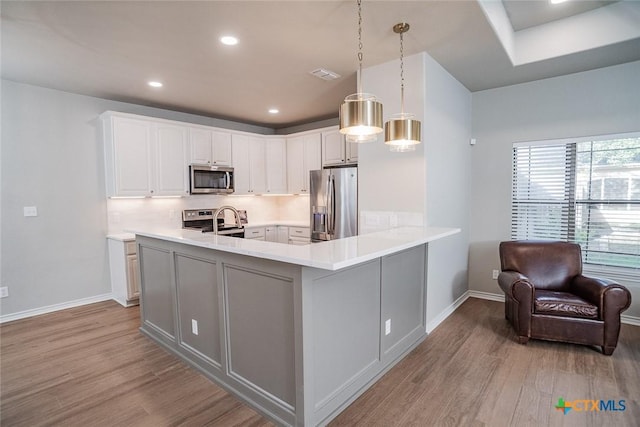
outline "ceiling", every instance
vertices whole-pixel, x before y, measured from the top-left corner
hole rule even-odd
[[[1,1],[2,79],[87,95],[278,128],[335,117],[344,96],[355,92],[357,61],[357,7],[355,1],[22,1]],[[425,51],[472,92],[640,60],[640,1],[574,1],[554,6],[545,1],[467,0],[463,1],[363,1],[363,67],[399,59],[399,37],[391,29],[399,21],[412,25],[404,40],[405,56]],[[334,81],[322,81],[308,72],[323,67],[342,76]],[[217,40],[226,33],[239,37],[238,46],[224,46]],[[145,82],[159,79],[165,86],[154,90]],[[269,114],[268,108],[279,108],[280,114]]]

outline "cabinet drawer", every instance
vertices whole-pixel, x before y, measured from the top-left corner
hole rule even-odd
[[[306,227],[289,227],[289,236],[292,237],[301,237],[310,238],[310,228]]]
[[[254,228],[246,228],[245,231],[245,238],[247,239],[264,238],[265,236],[265,227],[258,227]]]
[[[126,255],[135,255],[136,253],[136,242],[134,241],[129,241],[125,242],[125,251]]]

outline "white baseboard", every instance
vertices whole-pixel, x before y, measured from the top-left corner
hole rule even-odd
[[[47,306],[4,315],[0,315],[0,323],[3,323],[48,313],[61,310],[108,300],[114,299],[112,293],[108,293],[90,297],[84,298],[72,301]]]
[[[476,291],[467,291],[468,297],[472,297],[476,298],[489,300],[493,301],[504,302],[505,298],[503,294],[498,294]],[[640,326],[640,317],[626,315],[622,314],[621,316],[621,323],[637,326]]]
[[[441,312],[434,319],[427,323],[426,330],[427,334],[431,333],[434,329],[456,310],[463,303],[468,299],[469,295],[469,291],[467,291],[456,300],[452,304],[446,308]]]
[[[621,323],[637,326],[640,326],[640,317],[624,315],[625,314],[621,315]]]
[[[500,302],[504,302],[505,298],[503,294],[499,294],[477,291],[470,290],[468,291],[469,297],[471,297]]]

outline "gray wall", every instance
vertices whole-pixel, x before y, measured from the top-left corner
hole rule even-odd
[[[97,120],[98,115],[107,110],[121,111],[226,128],[268,134],[274,133],[271,129],[227,121],[84,96],[2,80],[1,158],[1,245],[2,249],[0,284],[9,288],[9,297],[0,300],[0,312],[4,315],[90,298],[110,293],[106,237],[107,217],[102,146]],[[38,217],[23,217],[24,206],[37,206]]]
[[[553,139],[640,131],[640,61],[627,64],[502,88],[473,93],[473,137],[477,139],[477,144],[473,147],[471,203],[473,211],[470,217],[469,286],[471,290],[490,293],[501,294],[496,281],[491,279],[491,269],[499,269],[497,246],[500,240],[510,240],[511,166],[512,143],[518,141]],[[633,294],[634,304],[625,314],[640,317],[640,287],[626,282]]]
[[[425,100],[424,137],[426,173],[426,218],[429,226],[438,226],[459,227],[462,233],[429,244],[428,262],[427,313],[427,331],[429,332],[442,320],[442,316],[449,313],[453,305],[468,289],[467,277],[469,233],[471,161],[472,148],[469,144],[471,133],[471,93],[428,55],[425,55],[426,82],[425,87]]]

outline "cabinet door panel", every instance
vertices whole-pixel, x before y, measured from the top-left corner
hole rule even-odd
[[[339,165],[345,163],[344,140],[342,134],[337,130],[334,131],[329,131],[322,134],[323,141],[322,142],[322,161],[323,165]]]
[[[346,162],[349,163],[357,163],[358,157],[358,143],[346,143],[345,141],[346,158]]]
[[[158,125],[157,129],[156,152],[157,159],[156,164],[157,187],[154,194],[161,195],[183,195],[188,190],[186,184],[187,173],[186,148],[186,128],[168,125]]]
[[[115,176],[115,195],[122,196],[145,196],[149,194],[151,173],[150,166],[150,123],[145,121],[113,117],[113,140]]]
[[[212,163],[218,165],[232,165],[232,137],[230,133],[222,132],[213,132],[212,159]]]
[[[139,297],[140,293],[138,278],[138,263],[136,254],[126,255],[127,271],[127,299],[131,300]]]
[[[190,140],[190,162],[198,164],[210,164],[212,160],[212,134],[210,130],[192,128],[189,132]]]
[[[249,138],[244,135],[234,135],[232,137],[232,154],[234,170],[234,183],[235,189],[234,194],[250,194],[250,186],[251,166],[249,160]]]
[[[266,154],[265,159],[266,163],[267,183],[267,192],[277,194],[283,194],[287,192],[286,149],[286,140],[283,138],[279,138],[275,139],[270,139],[266,140]]]
[[[267,183],[265,157],[266,153],[265,140],[258,137],[249,137],[249,152],[250,174],[250,183],[251,193],[260,194],[267,192]]]
[[[318,170],[322,168],[321,148],[322,144],[322,137],[320,133],[305,136],[304,141],[304,166],[303,177],[304,193],[308,192],[310,187],[310,177],[309,172],[313,170]]]
[[[296,194],[305,192],[304,177],[304,159],[305,155],[304,144],[304,137],[300,136],[299,137],[289,138],[287,141],[287,189],[289,193]]]

